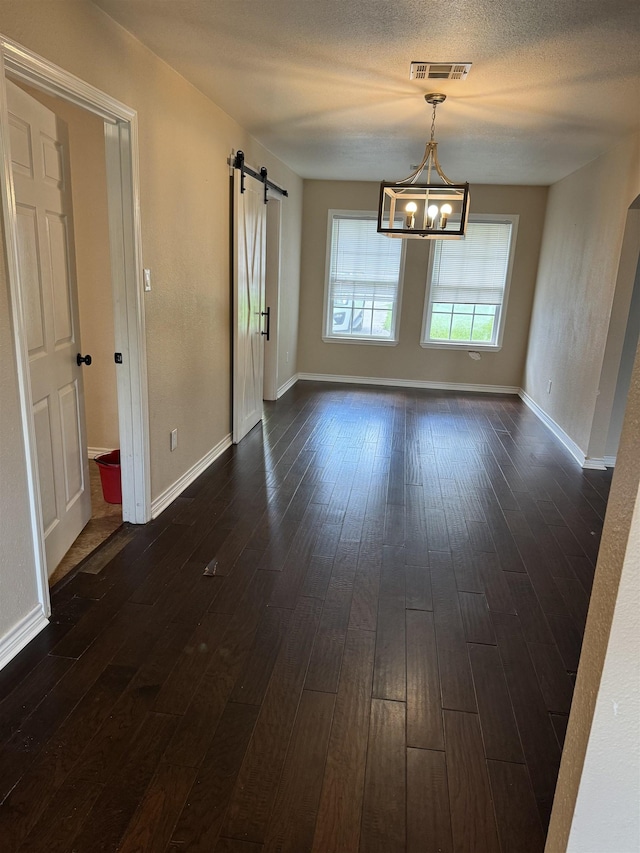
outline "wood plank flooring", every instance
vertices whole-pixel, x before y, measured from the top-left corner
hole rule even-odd
[[[4,853],[15,851],[120,851],[236,853],[459,853],[537,853],[543,851],[610,482],[610,472],[583,471],[517,397],[299,383],[277,403],[265,404],[265,420],[240,445],[227,451],[158,518],[138,530],[97,574],[78,573],[54,588],[52,622],[0,675],[0,846]],[[216,576],[202,575],[216,557]]]

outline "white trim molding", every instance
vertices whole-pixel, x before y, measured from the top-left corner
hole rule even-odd
[[[299,374],[295,373],[287,382],[285,382],[282,386],[278,388],[276,396],[276,400],[279,399],[289,390],[296,384],[299,378]]]
[[[519,395],[520,389],[516,386],[506,386],[459,383],[389,378],[349,376],[324,374],[298,373],[298,379],[311,381],[374,385],[382,386],[416,388],[430,390],[440,390],[461,391],[485,393]]]
[[[592,458],[588,457],[566,432],[522,389],[520,389],[519,395],[523,401],[531,410],[550,430],[555,436],[573,456],[580,466],[586,469],[604,470],[606,466],[603,459]]]
[[[608,468],[615,468],[617,456],[609,456],[605,455],[603,458],[604,465]]]
[[[226,450],[232,445],[232,435],[228,434],[215,446],[177,480],[156,498],[151,502],[152,518],[155,518],[165,509],[192,483]]]
[[[123,103],[13,40],[0,34],[0,41],[5,61],[5,71],[9,70],[23,81],[56,97],[60,97],[84,109],[88,109],[106,121],[115,123],[119,120],[130,121],[136,117],[136,111]]]
[[[48,620],[43,611],[42,605],[38,604],[10,630],[0,639],[0,670],[8,663],[42,630],[47,626]]]
[[[584,469],[600,470],[606,470],[606,466],[605,461],[603,457],[585,457],[585,461],[581,464]]]

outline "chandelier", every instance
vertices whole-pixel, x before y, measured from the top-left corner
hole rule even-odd
[[[439,93],[431,93],[424,96],[426,101],[433,106],[430,141],[426,145],[423,160],[414,172],[406,178],[396,183],[383,181],[380,186],[380,195],[377,231],[390,237],[440,239],[459,239],[464,236],[469,211],[469,183],[453,183],[445,174],[439,164],[435,136],[436,107],[445,101],[446,95]],[[431,183],[434,169],[442,183]],[[426,169],[426,184],[418,181]]]

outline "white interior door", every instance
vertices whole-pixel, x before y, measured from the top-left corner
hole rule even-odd
[[[264,184],[246,174],[244,178],[244,192],[241,191],[241,173],[236,168],[234,175],[234,358],[233,385],[233,442],[237,443],[262,419],[263,401],[264,342],[262,313],[265,309],[266,210],[264,202]]]
[[[85,426],[82,368],[76,364],[77,354],[81,353],[76,280],[68,148],[64,123],[13,83],[7,81],[11,152],[16,204],[20,281],[28,354],[33,422],[35,431],[47,570],[50,575],[91,516],[91,510]]]

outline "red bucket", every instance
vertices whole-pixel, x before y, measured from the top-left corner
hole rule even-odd
[[[95,461],[99,469],[104,500],[108,503],[113,504],[122,504],[121,479],[120,450],[116,449],[108,453],[95,457]]]

